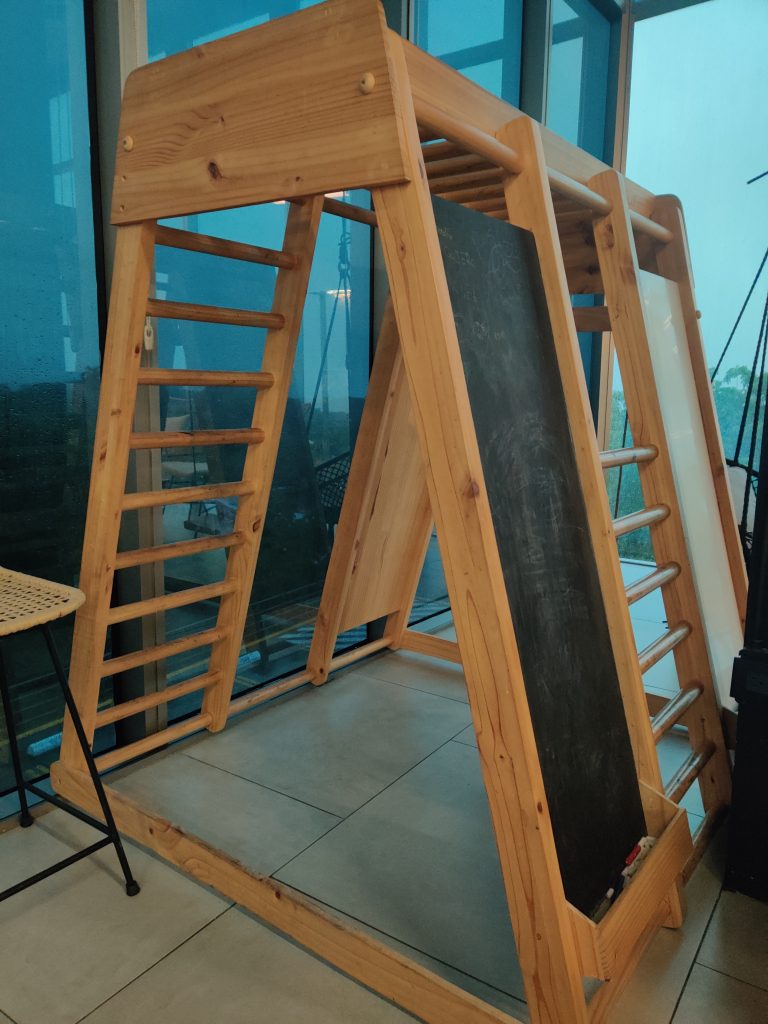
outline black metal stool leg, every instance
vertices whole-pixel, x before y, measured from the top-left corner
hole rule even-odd
[[[20,807],[19,824],[25,828],[33,824],[33,819],[29,811],[18,744],[9,686],[2,649],[2,643],[0,643],[0,691],[8,736]]]
[[[68,681],[47,624],[43,624],[39,627],[43,633],[65,700],[101,808],[110,840],[114,846],[125,878],[127,895],[134,896],[140,892],[140,887],[133,877],[113,815],[87,739],[82,724],[78,709],[70,690]]]

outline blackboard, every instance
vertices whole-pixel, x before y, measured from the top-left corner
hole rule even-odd
[[[592,914],[645,830],[643,811],[569,425],[535,244],[531,233],[444,200],[433,199],[434,209],[484,474],[550,811],[566,898],[585,914]]]

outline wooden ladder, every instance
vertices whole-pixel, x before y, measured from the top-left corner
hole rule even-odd
[[[70,673],[88,739],[93,742],[95,730],[194,692],[204,691],[201,713],[97,759],[101,771],[203,728],[218,732],[226,721],[282,427],[323,200],[322,196],[290,204],[282,250],[278,251],[156,225],[152,220],[118,228],[113,290],[96,433],[80,586],[89,595],[76,620]],[[278,268],[272,310],[264,312],[190,304],[149,298],[155,244]],[[267,330],[261,369],[255,372],[159,369],[142,366],[143,332],[147,316],[263,328]],[[250,387],[258,392],[250,428],[137,432],[133,426],[138,386],[203,386]],[[210,445],[242,445],[247,447],[242,479],[224,483],[125,493],[129,452]],[[233,530],[229,534],[117,551],[122,512],[220,498],[238,499]],[[154,564],[215,549],[227,550],[226,572],[220,581],[113,607],[111,603],[115,570]],[[220,601],[213,628],[105,660],[108,626],[211,599]],[[182,653],[210,648],[207,671],[180,683],[103,710],[97,710],[102,679]],[[71,723],[65,722],[61,759],[72,762],[79,758]]]

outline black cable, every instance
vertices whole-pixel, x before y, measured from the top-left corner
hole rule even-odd
[[[746,536],[747,529],[750,489],[751,481],[757,474],[754,468],[758,429],[764,384],[764,378],[766,359],[766,352],[768,348],[768,297],[767,295],[757,347],[758,352],[762,349],[760,369],[751,437],[747,476],[742,513],[742,528]]]
[[[711,374],[710,381],[714,381],[735,334],[750,299],[760,277],[768,257],[768,249],[766,249],[758,270],[748,292],[724,347],[716,365]]]
[[[746,424],[749,412],[757,368],[757,364],[760,356],[761,345],[765,324],[766,310],[764,311],[750,375],[736,443],[734,451],[734,460],[738,463],[741,451]],[[768,295],[766,301],[768,310]]]

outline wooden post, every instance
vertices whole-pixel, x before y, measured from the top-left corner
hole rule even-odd
[[[405,123],[408,184],[374,190],[374,199],[417,425],[425,460],[432,507],[442,541],[444,564],[465,672],[481,762],[532,1020],[576,1024],[588,1021],[579,964],[568,914],[512,623],[474,429],[402,49],[392,39],[392,61]]]

